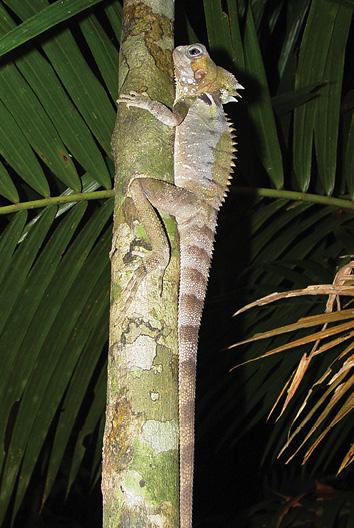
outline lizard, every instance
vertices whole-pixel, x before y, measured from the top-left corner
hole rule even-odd
[[[223,105],[240,97],[238,90],[243,88],[234,75],[214,63],[203,44],[196,44],[176,47],[173,52],[176,92],[172,110],[161,103],[153,100],[145,93],[130,92],[119,96],[117,102],[148,111],[163,124],[175,128],[174,153],[174,184],[155,179],[141,174],[133,176],[128,186],[127,194],[133,200],[140,220],[144,226],[152,248],[139,270],[147,274],[159,268],[162,277],[169,260],[170,249],[163,226],[155,209],[165,212],[175,217],[179,234],[180,266],[178,312],[178,380],[179,400],[180,528],[192,528],[194,453],[195,396],[198,337],[212,256],[218,212],[225,198],[230,181],[236,150],[234,129],[223,109]]]

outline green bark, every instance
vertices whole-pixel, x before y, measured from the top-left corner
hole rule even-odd
[[[110,331],[106,422],[104,438],[102,480],[104,528],[131,527],[178,527],[178,386],[177,320],[178,258],[176,252],[176,233],[173,219],[163,218],[172,248],[172,257],[164,278],[162,295],[158,289],[158,276],[154,273],[144,279],[130,300],[128,292],[141,262],[141,255],[149,251],[149,244],[143,228],[136,219],[136,213],[130,199],[125,197],[127,185],[136,172],[167,181],[173,181],[173,132],[142,110],[119,105],[116,124],[112,140],[116,168],[114,225],[111,257],[112,267]],[[173,44],[173,2],[164,0],[126,0],[124,5],[123,26],[120,54],[119,88],[122,93],[147,91],[150,96],[171,106],[173,98],[173,75],[171,55]]]

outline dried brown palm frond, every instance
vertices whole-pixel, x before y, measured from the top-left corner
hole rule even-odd
[[[237,311],[236,315],[256,306],[262,306],[280,299],[309,295],[329,295],[324,313],[301,318],[295,323],[273,329],[269,331],[256,334],[249,339],[233,344],[232,348],[248,343],[307,328],[311,328],[321,325],[321,329],[272,349],[261,355],[236,366],[236,368],[246,363],[294,349],[312,343],[312,348],[308,351],[304,352],[298,364],[283,387],[270,412],[269,417],[278,405],[283,401],[277,420],[282,415],[297,391],[311,365],[316,361],[316,357],[334,349],[338,352],[326,371],[312,384],[296,413],[291,424],[288,438],[279,453],[278,457],[295,442],[301,432],[303,436],[296,448],[292,448],[292,454],[287,458],[288,463],[302,447],[306,445],[306,450],[303,456],[303,464],[307,461],[321,442],[338,423],[354,410],[354,338],[354,309],[350,308],[354,295],[354,259],[339,269],[334,278],[333,283],[309,286],[305,288],[268,295],[251,303]],[[340,464],[338,474],[353,461],[353,443],[348,449]],[[314,396],[314,388],[320,386],[323,390],[319,397]],[[299,422],[296,428],[294,422]]]

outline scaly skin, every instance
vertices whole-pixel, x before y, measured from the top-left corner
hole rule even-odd
[[[145,109],[163,123],[176,128],[174,151],[174,185],[140,175],[132,178],[127,192],[134,201],[141,220],[145,226],[153,249],[140,268],[140,274],[147,273],[159,268],[162,275],[169,259],[169,247],[161,224],[151,205],[174,216],[177,222],[180,242],[180,275],[178,321],[179,361],[179,417],[180,439],[180,528],[192,528],[193,471],[194,463],[194,423],[196,368],[198,336],[211,262],[218,211],[225,197],[229,183],[235,151],[232,128],[223,110],[223,104],[236,100],[237,90],[243,88],[232,74],[214,64],[203,45],[196,44],[189,46],[178,46],[173,53],[176,83],[176,95],[173,112],[158,102],[151,100],[148,95],[132,92],[128,95],[121,94],[117,102]]]

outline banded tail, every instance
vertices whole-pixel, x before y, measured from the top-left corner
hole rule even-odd
[[[180,245],[180,281],[179,304],[178,336],[179,344],[179,417],[180,439],[180,528],[192,528],[193,492],[194,454],[195,395],[197,351],[199,329],[204,303],[212,254],[217,211],[205,204],[204,212],[208,211],[208,218],[198,216],[198,225],[195,217],[185,224],[179,227]]]

